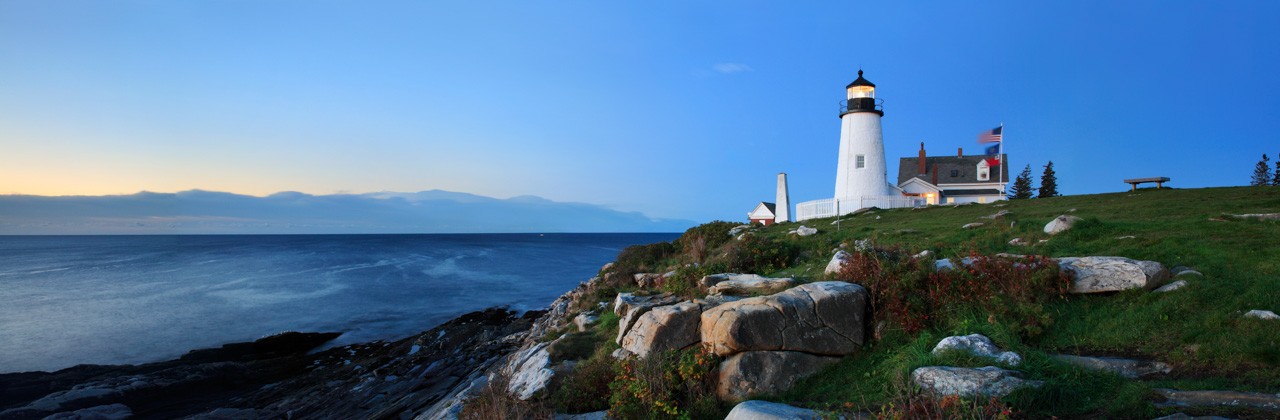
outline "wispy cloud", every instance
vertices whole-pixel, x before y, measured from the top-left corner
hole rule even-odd
[[[754,70],[749,65],[740,63],[718,63],[713,66],[715,71],[724,74],[729,74],[743,72],[749,72]]]

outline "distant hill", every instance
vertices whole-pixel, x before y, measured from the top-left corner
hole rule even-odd
[[[140,192],[128,195],[96,196],[60,196],[0,195],[0,234],[305,234],[328,233],[497,233],[546,232],[677,232],[694,225],[692,221],[650,218],[638,212],[623,212],[592,204],[557,202],[534,196],[524,196],[502,199],[464,193],[436,190],[407,193],[387,192],[356,194],[313,195],[297,192],[282,192],[263,197],[199,190],[191,190],[175,193]]]

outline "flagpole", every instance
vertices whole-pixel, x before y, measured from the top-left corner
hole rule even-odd
[[[1000,123],[1001,133],[1001,137],[999,145],[998,158],[1000,161],[1001,168],[997,168],[999,176],[999,182],[1004,190],[1005,187],[1003,177],[1003,169],[1007,163],[1003,161],[1003,145],[1005,136],[1003,132],[1003,122]],[[1007,194],[1007,191],[1002,191],[1002,193]]]

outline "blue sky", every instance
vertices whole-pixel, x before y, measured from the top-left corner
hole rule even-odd
[[[527,194],[685,220],[743,219],[756,201],[772,200],[776,172],[790,173],[793,202],[830,197],[833,186],[839,131],[837,104],[860,66],[879,88],[890,173],[924,141],[932,154],[978,153],[975,134],[1003,122],[1013,171],[1054,160],[1062,193],[1078,194],[1124,190],[1123,177],[1170,176],[1174,187],[1243,186],[1260,154],[1280,154],[1280,24],[1280,2],[1002,2],[930,5],[894,2],[562,2],[8,1],[0,5],[0,194],[91,195],[200,189],[259,195],[288,190],[317,194],[444,189],[504,198]]]

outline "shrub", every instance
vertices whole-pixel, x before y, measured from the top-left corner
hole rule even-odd
[[[615,363],[610,355],[607,346],[602,346],[592,357],[576,365],[572,371],[564,377],[563,381],[551,397],[552,403],[558,412],[569,413],[582,413],[600,411],[609,409],[609,385],[614,380]]]
[[[591,356],[604,340],[593,331],[565,334],[547,348],[549,354],[553,362],[557,362],[567,360],[580,360],[585,359]]]
[[[730,240],[729,231],[733,228],[743,223],[720,221],[714,221],[688,229],[681,237],[679,237],[675,242],[678,249],[687,262],[698,263],[703,263],[711,250],[718,248]]]
[[[794,244],[784,241],[780,241],[759,235],[747,235],[743,239],[730,242],[723,248],[723,253],[716,262],[723,264],[724,268],[731,272],[748,273],[766,273],[788,268],[795,254]]]
[[[663,262],[675,255],[676,249],[671,242],[659,242],[645,245],[636,245],[625,248],[619,253],[613,272],[628,278],[636,273],[657,271],[664,268]]]
[[[1032,256],[1017,260],[971,255],[968,262],[953,270],[934,271],[932,261],[914,258],[900,249],[880,252],[857,252],[852,255],[837,278],[860,283],[869,289],[873,316],[876,323],[884,322],[911,334],[938,325],[942,317],[968,310],[986,312],[990,321],[1010,325],[1016,333],[1026,336],[1038,336],[1053,320],[1044,306],[1052,300],[1064,297],[1070,286],[1069,279],[1051,258]]]
[[[707,418],[724,417],[721,408],[714,396],[714,370],[719,362],[718,357],[707,348],[701,346],[681,351],[670,351],[653,354],[644,359],[630,358],[616,364],[615,379],[608,387],[611,391],[609,417],[616,418]]]
[[[675,271],[675,275],[664,279],[662,286],[663,291],[679,296],[690,298],[699,297],[700,293],[698,285],[698,281],[709,273],[706,268],[691,266],[686,266],[680,268]]]

